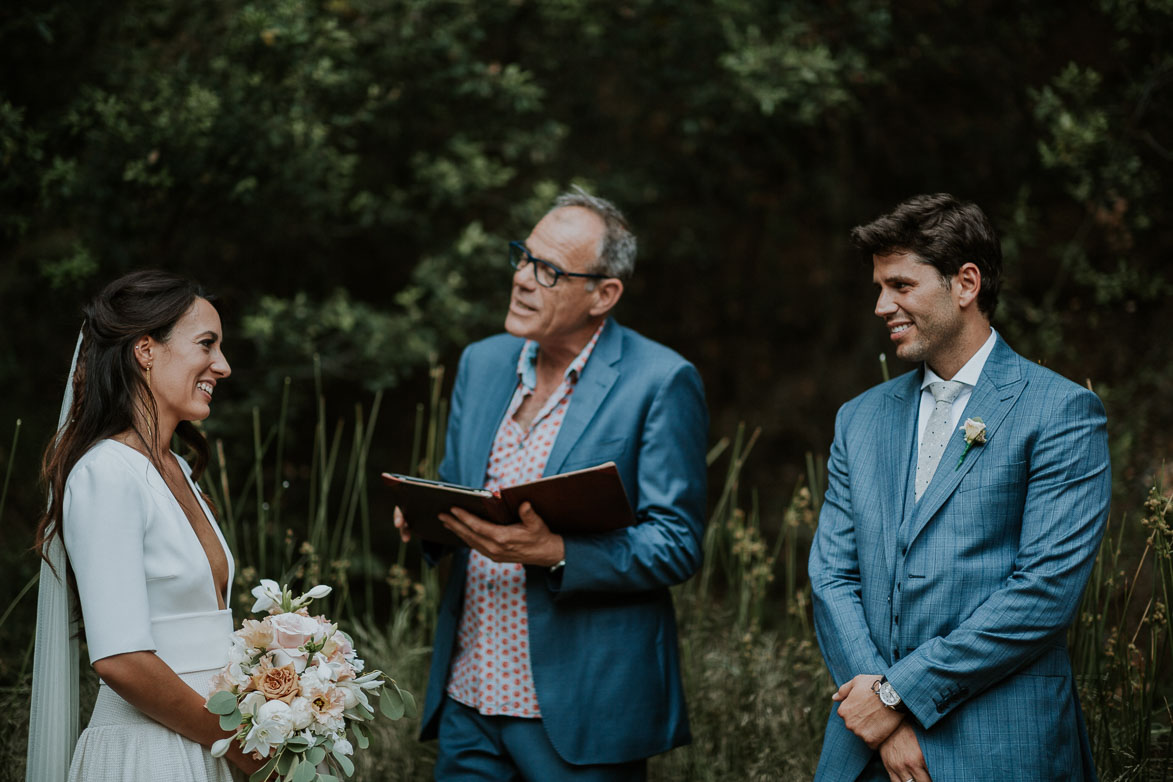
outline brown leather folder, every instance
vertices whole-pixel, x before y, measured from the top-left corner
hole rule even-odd
[[[396,504],[401,508],[414,536],[439,543],[457,545],[462,542],[439,522],[438,514],[457,506],[495,524],[519,523],[518,510],[528,500],[553,532],[568,535],[606,532],[636,524],[636,519],[614,462],[608,462],[594,467],[544,478],[502,489],[497,492],[384,472],[381,477],[391,490]]]

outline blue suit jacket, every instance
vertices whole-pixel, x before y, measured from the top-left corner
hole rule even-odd
[[[837,685],[861,673],[886,674],[910,710],[933,782],[982,779],[1095,780],[1095,774],[1065,645],[1066,630],[1076,613],[1104,529],[1110,497],[1110,471],[1104,408],[1094,394],[1016,355],[999,336],[963,414],[982,418],[987,426],[987,443],[974,446],[955,470],[965,446],[960,432],[950,440],[932,481],[918,503],[913,498],[921,369],[872,389],[841,407],[828,468],[828,488],[809,562],[816,629],[825,659]],[[832,707],[816,780],[854,781],[874,754],[846,728]]]
[[[610,533],[566,538],[566,566],[552,577],[546,568],[528,566],[526,574],[532,669],[543,724],[556,751],[568,762],[582,764],[626,762],[660,753],[690,740],[679,662],[674,610],[668,587],[688,579],[700,565],[705,493],[708,418],[700,378],[694,367],[669,349],[609,320],[580,376],[544,473],[549,476],[614,460],[636,512],[638,525]],[[453,391],[445,456],[439,472],[445,481],[482,486],[493,440],[518,383],[516,368],[523,340],[500,334],[469,346],[462,355]],[[435,737],[462,607],[468,548],[458,548],[439,614],[423,720],[423,739]]]

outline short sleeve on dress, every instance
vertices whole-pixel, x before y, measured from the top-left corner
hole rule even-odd
[[[151,623],[144,562],[144,538],[152,501],[146,491],[145,478],[137,477],[127,463],[108,453],[104,455],[91,452],[74,467],[67,481],[63,501],[63,527],[64,541],[77,584],[91,663],[109,656],[136,651],[153,651],[157,648],[151,633]]]

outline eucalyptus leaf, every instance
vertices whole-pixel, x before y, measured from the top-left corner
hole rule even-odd
[[[355,738],[355,742],[360,749],[366,749],[370,746],[370,741],[365,731],[359,723],[351,723],[350,728]]]
[[[414,718],[418,716],[418,712],[416,702],[414,696],[408,690],[400,690],[400,693],[404,701],[405,707],[405,713],[407,717]]]
[[[309,749],[305,754],[306,761],[311,763],[316,767],[325,758],[326,750],[321,746],[316,746]]]
[[[275,756],[263,766],[249,777],[249,782],[265,782],[277,765],[279,756]]]
[[[290,782],[312,782],[317,775],[315,764],[303,759],[296,767],[290,779]]]
[[[206,705],[207,710],[213,714],[222,715],[231,714],[237,710],[237,697],[228,691],[223,690],[214,694],[208,701]]]
[[[312,742],[304,737],[300,736],[293,736],[286,741],[286,745],[295,751],[300,751],[310,746]]]
[[[220,727],[226,731],[234,731],[239,728],[242,716],[238,709],[228,714],[222,714],[219,719]]]
[[[344,773],[348,777],[354,774],[354,764],[348,757],[338,752],[333,752],[332,756],[339,765]]]
[[[403,697],[397,689],[386,689],[379,700],[381,712],[390,719],[397,720],[403,717],[405,713],[405,705]]]
[[[282,751],[277,767],[278,773],[283,776],[288,775],[296,759],[292,752]]]

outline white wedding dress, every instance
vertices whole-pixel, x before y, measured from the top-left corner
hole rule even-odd
[[[68,557],[76,578],[91,662],[116,654],[145,650],[154,652],[200,695],[207,695],[212,676],[225,665],[233,624],[230,610],[218,608],[217,591],[207,556],[187,516],[151,462],[137,451],[115,440],[102,440],[76,463],[65,485],[62,529]],[[69,773],[70,782],[143,782],[150,779],[172,782],[230,782],[234,777],[227,761],[211,757],[209,750],[145,716],[102,682],[90,722],[78,740]],[[234,564],[220,530],[191,479],[188,464],[178,460],[227,557],[231,585]]]

